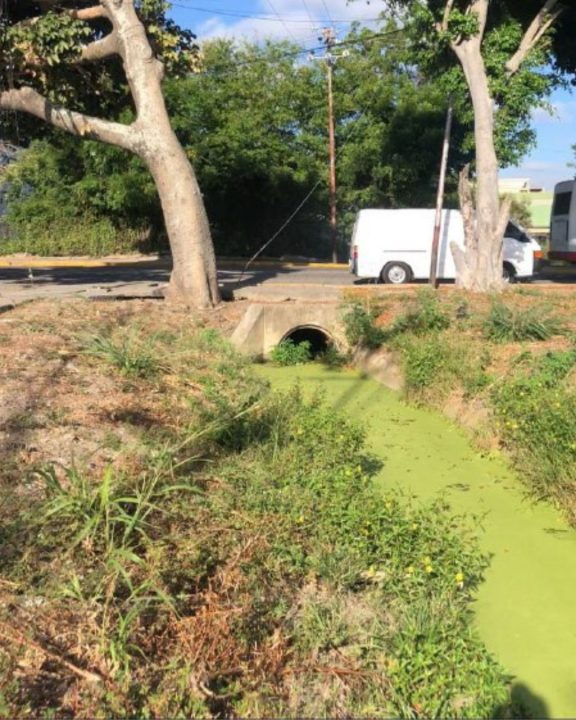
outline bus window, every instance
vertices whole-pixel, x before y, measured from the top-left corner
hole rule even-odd
[[[567,192],[559,193],[555,195],[553,210],[553,216],[564,215],[569,215],[570,211],[572,196],[572,192]]]

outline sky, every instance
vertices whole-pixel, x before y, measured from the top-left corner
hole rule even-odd
[[[385,3],[380,0],[243,0],[174,0],[171,14],[179,24],[194,31],[200,42],[215,37],[243,38],[254,41],[270,38],[291,40],[307,48],[317,47],[319,31],[326,26],[336,27],[337,35],[344,36],[351,21],[357,20],[370,27],[375,27],[378,15]],[[575,170],[567,166],[575,158],[571,146],[576,143],[576,95],[564,90],[558,90],[551,96],[552,116],[537,108],[534,113],[534,125],[537,135],[537,146],[518,167],[504,169],[501,176],[529,178],[531,186],[552,190],[555,183],[574,177]]]

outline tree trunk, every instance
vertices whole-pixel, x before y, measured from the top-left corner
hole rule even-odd
[[[476,158],[476,183],[474,204],[466,167],[460,183],[460,199],[465,228],[465,249],[453,248],[457,272],[457,282],[460,287],[476,292],[500,291],[503,286],[502,272],[503,268],[503,237],[507,219],[507,204],[501,208],[498,189],[498,163],[494,142],[494,110],[479,38],[473,38],[453,47],[455,52],[462,65],[473,103]]]
[[[211,307],[219,302],[219,296],[215,259],[208,221],[199,187],[193,169],[176,137],[171,137],[165,132],[153,142],[154,148],[148,141],[142,155],[155,181],[162,205],[166,228],[173,258],[173,268],[167,295],[172,298],[185,300],[198,307]]]
[[[100,0],[109,14],[117,38],[125,72],[136,108],[137,118],[134,124],[136,152],[146,163],[154,178],[161,200],[167,233],[173,257],[173,268],[168,293],[170,297],[181,299],[197,307],[211,307],[219,302],[215,257],[207,218],[203,201],[193,169],[171,126],[161,87],[163,67],[153,54],[145,30],[136,13],[132,0]]]

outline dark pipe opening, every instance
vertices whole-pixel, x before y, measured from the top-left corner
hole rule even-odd
[[[311,357],[315,357],[326,352],[331,343],[329,336],[322,329],[307,327],[301,327],[293,330],[286,335],[284,340],[291,340],[295,345],[307,340],[310,344]]]

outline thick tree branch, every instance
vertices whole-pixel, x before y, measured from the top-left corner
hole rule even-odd
[[[452,12],[455,0],[446,0],[446,4],[444,10],[443,17],[440,28],[444,33],[448,30],[449,18],[451,12]]]
[[[8,110],[25,112],[35,116],[71,134],[108,143],[135,152],[136,144],[136,133],[133,127],[89,116],[54,105],[47,99],[33,89],[24,87],[3,92],[0,92],[0,110]]]
[[[105,7],[100,5],[79,9],[63,9],[58,7],[59,11],[70,16],[74,19],[82,21],[87,21],[104,18],[109,19],[109,14]],[[16,24],[24,27],[31,27],[38,23],[44,16],[40,16],[30,17]],[[57,4],[56,0],[52,2],[42,3],[42,7],[45,8],[45,12],[51,11]]]
[[[489,0],[472,0],[469,7],[470,13],[476,15],[479,27],[477,35],[475,36],[481,44],[485,32],[487,21],[489,6]]]
[[[119,54],[119,45],[116,32],[112,32],[101,39],[88,44],[82,47],[80,57],[80,62],[93,62],[100,61],[115,55]]]
[[[518,49],[506,64],[506,72],[509,77],[513,75],[517,72],[529,53],[537,44],[563,11],[563,7],[559,6],[558,0],[546,0],[542,8],[536,16],[526,31],[522,39]]]
[[[79,20],[86,21],[103,18],[109,18],[109,14],[106,8],[102,5],[98,5],[82,9],[73,9],[64,11],[67,13],[73,18]]]

